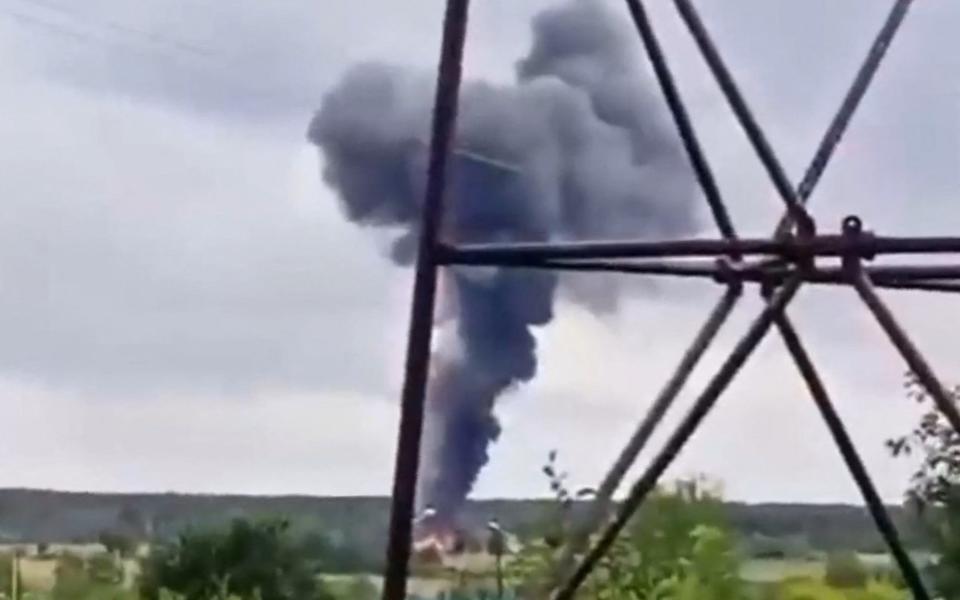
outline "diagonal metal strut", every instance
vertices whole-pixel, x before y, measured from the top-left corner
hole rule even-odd
[[[803,206],[803,202],[791,183],[763,132],[746,102],[729,70],[720,56],[702,21],[689,0],[674,0],[675,6],[691,33],[696,43],[728,102],[760,160],[770,176],[791,217],[798,225],[801,231],[811,235],[815,230],[814,222]]]
[[[742,293],[742,286],[732,284],[714,307],[692,343],[682,357],[680,363],[653,402],[648,412],[599,485],[594,499],[581,523],[577,524],[571,536],[560,552],[550,586],[556,586],[572,569],[576,556],[582,552],[589,542],[590,536],[607,517],[612,507],[612,497],[620,486],[627,472],[646,445],[701,359],[733,310]]]
[[[932,398],[936,407],[945,417],[955,431],[960,435],[960,412],[951,395],[938,378],[923,355],[897,321],[893,314],[876,291],[872,281],[858,260],[854,259],[848,262],[853,286],[902,357]]]
[[[755,281],[767,292],[780,286],[633,488],[618,514],[555,597],[559,600],[571,598],[707,415],[771,326],[776,326],[793,357],[873,517],[916,598],[929,598],[823,385],[784,310],[802,283],[851,284],[956,430],[960,433],[960,413],[927,363],[876,292],[877,287],[960,292],[960,267],[906,266],[864,267],[861,262],[883,253],[960,252],[960,237],[897,238],[872,236],[859,231],[832,236],[817,235],[815,223],[805,207],[907,13],[911,0],[896,1],[798,186],[794,189],[690,0],[673,1],[787,209],[771,239],[739,239],[641,0],[626,0],[689,159],[723,239],[488,245],[451,247],[438,242],[450,145],[455,128],[469,0],[447,0],[433,117],[427,181],[418,250],[400,420],[383,599],[404,600],[411,550],[413,513],[438,267],[449,264],[629,272],[672,276],[711,277],[728,288],[603,483],[594,515],[599,520],[609,511],[609,499],[732,310],[744,282]],[[704,256],[721,259],[716,264],[670,263],[674,258]],[[844,268],[819,267],[814,263],[819,256],[841,257]],[[640,263],[611,262],[626,258],[665,259]],[[588,539],[594,525],[584,530],[580,543]],[[760,258],[747,264],[744,255]],[[795,223],[799,234],[790,235]]]
[[[776,324],[788,350],[792,356],[831,435],[860,492],[879,531],[904,577],[904,581],[916,600],[930,600],[931,596],[926,589],[919,572],[903,545],[895,526],[857,450],[831,400],[825,386],[785,311],[776,318]]]
[[[701,395],[645,471],[632,487],[616,516],[584,558],[570,578],[554,596],[554,600],[571,600],[592,571],[611,547],[634,513],[655,488],[661,476],[677,457],[733,379],[769,330],[775,318],[791,300],[800,286],[800,278],[793,278],[778,290],[736,345],[717,373],[710,381]]]
[[[659,47],[641,0],[626,0],[629,9],[650,56],[685,146],[720,230],[728,240],[736,240],[736,234],[725,207],[708,162],[703,154],[665,61],[659,51]],[[857,106],[865,93],[885,51],[902,21],[910,2],[902,0],[896,4],[873,45],[851,88],[825,134],[797,190],[798,201],[802,204],[807,201],[825,169]],[[580,550],[587,535],[593,530],[601,508],[605,513],[619,474],[620,478],[635,458],[668,406],[657,401],[601,485],[597,500],[582,530],[577,532],[559,562],[561,571],[566,568],[571,556]],[[707,47],[706,54],[713,46],[691,4],[685,6],[687,22],[698,28],[699,42]],[[761,134],[758,152],[762,157],[766,151],[769,171],[775,184],[782,171],[772,149],[766,146]],[[878,524],[891,522],[882,504],[871,503],[868,486],[859,485]],[[792,331],[785,316],[776,320],[781,336],[796,350],[797,346],[787,339]],[[723,76],[732,81],[718,56],[714,56],[714,70],[723,85]],[[791,213],[789,209],[775,231],[775,237],[782,237],[789,226]],[[806,355],[801,348],[794,355],[802,372],[811,372],[813,363],[801,364]],[[892,535],[884,535],[897,557],[906,557],[905,553],[897,553],[898,538],[894,530]],[[916,570],[908,558],[899,562],[907,580]],[[733,104],[739,103],[745,110],[747,119],[757,126],[733,85]],[[869,485],[869,477],[863,469],[850,468],[856,478],[862,473]],[[573,594],[578,584],[571,579],[566,587]],[[813,231],[811,219],[806,234]],[[614,522],[604,536],[617,526]],[[745,126],[749,136],[752,127]],[[642,443],[636,444],[638,436]]]
[[[801,204],[806,204],[814,189],[819,182],[832,155],[848,127],[853,116],[865,95],[886,53],[905,18],[914,0],[897,0],[871,46],[864,62],[856,74],[854,81],[843,100],[802,180],[797,189],[797,195]],[[790,213],[786,212],[778,224],[774,236],[780,238],[788,233],[792,222]]]

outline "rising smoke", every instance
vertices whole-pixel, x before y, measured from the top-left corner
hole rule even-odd
[[[650,90],[638,41],[599,0],[576,0],[538,14],[533,21],[533,46],[518,66],[515,85],[495,85],[480,81],[464,83],[443,237],[461,242],[576,240],[584,238],[641,238],[687,233],[694,229],[692,180],[660,101]],[[582,281],[535,271],[466,268],[447,270],[441,283],[441,306],[437,318],[438,336],[428,390],[428,407],[418,499],[420,506],[431,505],[441,518],[453,520],[488,458],[488,446],[501,433],[493,407],[501,395],[536,375],[536,340],[531,329],[551,321],[556,291],[565,290],[591,306],[610,306],[613,287],[585,288]],[[323,151],[325,181],[337,191],[347,217],[354,222],[398,231],[392,258],[403,265],[411,259],[422,200],[433,83],[430,75],[390,65],[367,63],[352,68],[325,98],[309,129],[309,139]]]

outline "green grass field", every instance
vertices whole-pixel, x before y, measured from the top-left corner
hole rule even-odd
[[[797,586],[821,586],[825,571],[825,560],[818,558],[806,559],[752,559],[744,563],[741,573],[744,580],[757,586],[758,590],[772,588],[781,582],[790,581]],[[411,578],[409,591],[419,597],[433,598],[461,587],[467,589],[490,586],[489,576],[485,574],[465,574],[458,576],[453,570],[431,576],[425,573]],[[25,557],[20,565],[25,592],[24,600],[48,600],[56,578],[56,560],[51,558]],[[359,576],[327,574],[322,577],[335,590],[348,588]],[[875,569],[889,568],[891,564],[888,556],[882,555],[861,555],[863,563]],[[125,587],[131,589],[136,574],[135,561],[125,561]],[[382,579],[376,575],[361,576],[379,589]],[[818,587],[818,595],[810,597],[820,600],[826,588]],[[0,599],[6,597],[0,591]],[[863,596],[871,599],[876,596]]]
[[[823,561],[817,560],[783,559],[753,559],[745,563],[741,571],[741,576],[747,581],[754,583],[772,583],[794,578],[822,578],[825,572],[825,565]]]

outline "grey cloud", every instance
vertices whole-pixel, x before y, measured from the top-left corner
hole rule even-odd
[[[63,2],[19,0],[5,8],[3,27],[14,28],[28,50],[22,57],[53,80],[204,112],[228,113],[253,118],[291,114],[307,115],[316,107],[338,64],[384,50],[392,41],[380,35],[356,35],[365,24],[373,31],[395,25],[411,58],[432,48],[435,35],[423,35],[440,24],[433,19],[437,2],[397,11],[399,3],[385,11],[381,3],[310,2],[241,0],[237,2],[212,2],[92,0],[79,8]]]
[[[396,1],[310,4],[289,0],[266,3],[254,0],[226,3],[94,0],[64,13],[42,8],[47,2],[14,1],[13,9],[86,34],[87,43],[56,32],[5,19],[2,26],[19,34],[4,50],[52,80],[212,115],[231,115],[245,119],[273,116],[297,120],[283,135],[293,138],[347,65],[362,60],[387,59],[414,67],[434,67],[441,1],[411,4]],[[887,10],[886,2],[852,3],[749,0],[734,10],[723,0],[705,0],[697,4],[791,173],[798,176]],[[823,194],[843,199],[851,192],[842,169],[864,179],[873,173],[888,174],[880,189],[888,194],[883,204],[903,203],[899,196],[936,193],[940,197],[957,187],[957,91],[948,74],[957,68],[952,32],[960,14],[954,2],[917,3],[848,139],[849,151],[843,152],[828,174]],[[515,3],[499,0],[473,6],[466,74],[511,76],[510,65],[529,42],[528,17],[550,2]],[[685,88],[696,87],[694,113],[724,122],[721,144],[740,148],[741,162],[753,161],[714,90],[669,3],[651,3]],[[110,27],[116,24],[155,36],[137,35]],[[181,44],[202,49],[202,54],[177,48]],[[617,2],[609,2],[626,19],[626,10]],[[910,215],[890,207],[899,219]],[[741,174],[729,175],[734,187]],[[641,60],[640,44],[636,42],[636,59]]]
[[[185,118],[131,108],[105,114],[82,94],[58,92],[55,88],[35,88],[6,107],[17,111],[25,121],[3,125],[4,134],[23,143],[0,151],[9,173],[0,184],[5,206],[0,224],[0,266],[5,293],[0,296],[0,321],[5,334],[0,342],[0,362],[6,372],[65,385],[80,385],[100,392],[158,387],[202,387],[238,390],[269,384],[294,387],[384,389],[390,349],[385,338],[391,313],[379,288],[391,278],[374,251],[355,247],[355,235],[328,225],[335,221],[333,203],[316,199],[318,184],[298,194],[290,188],[290,182],[317,174],[313,161],[300,161],[300,175],[290,169],[299,155],[296,147],[242,140],[234,132]]]
[[[331,389],[359,389],[391,398],[401,354],[407,295],[403,272],[386,266],[362,232],[341,224],[332,194],[322,195],[312,153],[303,155],[309,167],[290,176],[307,120],[330,85],[356,60],[384,59],[418,68],[435,66],[440,2],[201,2],[93,0],[82,4],[91,23],[108,19],[212,49],[206,58],[163,47],[142,52],[143,37],[96,31],[90,35],[129,42],[78,41],[0,16],[0,64],[4,86],[0,185],[0,375],[38,380],[55,390],[42,407],[54,413],[84,397],[188,390],[204,400],[218,391],[282,386],[320,395]],[[917,3],[812,205],[826,230],[855,209],[886,233],[960,228],[956,85],[959,5],[945,0]],[[890,3],[700,0],[705,18],[792,175],[800,172]],[[876,448],[886,433],[908,427],[912,416],[894,386],[903,366],[862,314],[837,327],[840,312],[858,308],[827,292],[802,296],[795,317],[810,327],[809,342],[864,448]],[[510,426],[479,489],[487,495],[537,491],[529,481],[545,448],[577,437],[606,436],[613,425],[622,428],[661,381],[654,372],[643,387],[629,368],[612,380],[632,393],[615,401],[626,409],[580,427],[579,413],[594,406],[593,386],[570,386],[567,397],[548,384],[583,366],[545,361],[542,376],[524,399],[505,404],[528,415]],[[766,233],[781,209],[669,4],[650,2],[673,62],[743,233]],[[724,468],[713,457],[739,465],[729,475],[738,497],[774,497],[803,476],[739,478],[757,462],[755,451],[738,442],[726,454],[713,451],[726,435],[741,436],[738,417],[774,417],[769,397],[802,404],[802,387],[752,369],[730,399],[735,410],[686,455],[684,465]],[[526,49],[528,16],[549,2],[475,2],[466,71],[501,83],[513,77],[513,60]],[[545,332],[563,352],[620,355],[632,365],[680,329],[679,320],[701,318],[696,310],[682,316],[643,305],[664,331],[611,322],[625,333],[592,345],[564,327],[566,312]],[[950,303],[897,294],[895,306],[948,379],[954,362],[950,326],[957,321]],[[149,487],[197,486],[224,465],[187,481],[172,467],[166,480],[128,472]],[[591,480],[608,457],[573,443],[582,480]],[[340,409],[305,411],[303,402],[295,410],[308,428],[322,420],[346,428]],[[318,187],[295,195],[310,199],[307,205],[290,203],[289,182],[308,180]],[[822,483],[817,498],[854,498],[848,487]],[[552,394],[586,403],[547,416]],[[903,474],[879,471],[887,495],[895,498]],[[4,389],[0,402],[15,409],[30,396]],[[382,435],[377,460],[389,461],[391,435]],[[10,0],[21,12],[42,13],[30,1]],[[8,465],[28,464],[12,445]],[[110,449],[88,456],[92,472]],[[55,17],[56,22],[75,28],[78,17]],[[881,464],[882,450],[867,450],[872,464]],[[665,294],[670,302],[703,290]],[[249,476],[269,478],[273,464]],[[50,459],[68,464],[69,452]]]

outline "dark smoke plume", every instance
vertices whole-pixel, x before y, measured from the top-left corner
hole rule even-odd
[[[516,84],[503,86],[473,80],[463,87],[443,237],[461,242],[539,241],[590,238],[657,237],[694,230],[692,179],[672,133],[666,125],[660,100],[649,91],[638,42],[599,1],[577,0],[539,14],[532,23],[533,44],[528,56],[518,63]],[[588,288],[582,282],[543,272],[467,268],[447,270],[442,281],[437,341],[428,391],[428,408],[418,503],[432,506],[442,518],[454,519],[488,457],[488,446],[501,432],[493,409],[498,396],[536,375],[536,341],[531,328],[551,321],[555,295],[560,287],[591,306],[609,306],[613,287]],[[432,75],[383,64],[361,64],[349,70],[324,101],[309,129],[309,139],[321,149],[325,160],[324,180],[337,190],[347,217],[355,223],[395,229],[398,233],[392,258],[403,264],[412,258],[422,198],[432,96]]]

